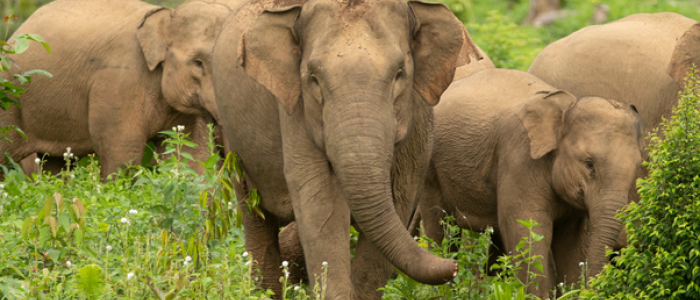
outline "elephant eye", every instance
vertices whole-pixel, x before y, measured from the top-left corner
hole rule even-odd
[[[406,77],[406,72],[405,72],[403,67],[399,68],[395,76],[393,84],[393,89],[392,94],[395,102],[398,98],[398,95],[402,92],[405,87],[405,82],[401,79],[405,77]]]
[[[314,75],[310,75],[309,78],[310,90],[313,97],[317,100],[319,104],[323,104],[323,99],[321,90],[320,85],[317,79]]]
[[[194,62],[195,66],[199,68],[201,71],[201,76],[204,76],[205,74],[203,62],[200,60],[195,60]]]
[[[592,177],[596,176],[595,175],[595,170],[593,161],[589,160],[588,160],[584,163],[586,163],[586,166],[589,170],[589,175]]]
[[[397,80],[406,76],[406,74],[403,68],[404,67],[400,68],[399,69],[396,74],[395,79],[396,80]]]

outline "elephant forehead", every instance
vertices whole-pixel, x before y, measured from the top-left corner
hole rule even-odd
[[[359,26],[367,26],[373,30],[370,31],[379,31],[391,23],[391,26],[395,30],[402,27],[407,28],[408,23],[407,18],[408,7],[404,1],[396,0],[374,0],[370,1],[362,0],[311,0],[304,7],[300,20],[305,25],[315,28],[319,26],[335,26],[342,30],[355,30]]]
[[[622,133],[635,137],[640,125],[640,120],[628,105],[616,101],[598,97],[585,97],[580,99],[572,109],[570,116],[571,120],[573,126],[578,127],[585,128],[586,132],[593,133],[611,132]]]
[[[179,38],[190,39],[201,37],[207,39],[214,39],[217,35],[220,28],[228,15],[229,11],[225,6],[216,4],[208,4],[196,1],[188,5],[183,4],[175,10],[173,14],[171,30],[173,34],[177,34]]]

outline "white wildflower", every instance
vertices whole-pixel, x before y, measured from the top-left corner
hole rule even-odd
[[[180,125],[177,126],[178,131],[180,131],[180,132],[184,131],[185,127],[186,126]]]
[[[71,151],[71,147],[67,147],[66,149],[67,151],[65,152],[70,153]]]
[[[37,163],[38,165],[41,161],[41,159],[37,158],[35,160],[36,165]]]
[[[133,278],[134,277],[134,273],[132,272],[131,272],[127,274],[127,280],[129,280]]]
[[[294,290],[297,291],[301,288],[297,285],[295,285]]]
[[[177,128],[176,127],[172,127],[173,132],[174,131],[177,131]]]
[[[327,267],[328,266],[328,262],[326,261],[325,260],[322,264],[323,267]]]
[[[5,192],[2,194],[4,198],[8,197],[8,194]]]
[[[2,188],[3,190],[5,186],[4,185],[4,184],[0,184],[0,191]]]
[[[252,261],[247,261],[245,264],[246,267],[249,267],[251,262]]]
[[[190,257],[189,255],[185,257],[185,261],[187,262],[191,262],[192,260],[191,255]]]
[[[563,286],[564,284],[565,283],[561,282],[560,281],[559,286]]]
[[[73,153],[70,153],[69,157],[70,155],[70,158],[72,158],[74,157]]]
[[[107,252],[108,251],[112,250],[112,246],[108,245],[106,247]]]
[[[184,262],[184,266],[186,266],[190,264],[188,263],[190,262],[186,261]]]
[[[488,231],[491,235],[494,231],[492,227],[488,227],[487,229],[487,233]]]
[[[66,267],[70,268],[72,265],[71,261],[67,260],[69,261],[66,261]]]
[[[71,179],[74,179],[75,177],[75,175],[73,174],[71,174]]]
[[[128,219],[126,217],[122,217],[124,218],[121,218],[121,222],[122,224],[126,224],[128,225],[130,224]]]
[[[586,264],[584,262],[580,262],[579,265],[579,267],[582,267]]]
[[[289,277],[289,272],[286,268],[284,271],[285,275],[285,279],[288,279]]]
[[[139,212],[135,209],[130,209],[129,212],[129,214],[135,215]]]
[[[246,250],[242,255],[243,257],[247,257],[249,254]]]
[[[287,268],[289,264],[288,261],[283,261],[282,264],[282,266],[286,268],[286,266]]]

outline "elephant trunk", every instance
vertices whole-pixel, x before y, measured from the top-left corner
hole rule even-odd
[[[614,216],[627,204],[627,190],[620,190],[618,191],[612,191],[602,192],[602,195],[597,202],[589,206],[589,215],[591,220],[590,229],[589,244],[587,253],[588,261],[587,276],[595,276],[600,272],[607,261],[606,256],[606,247],[612,249],[616,246],[616,242],[623,228],[621,221]]]
[[[456,261],[436,257],[419,246],[409,234],[394,208],[391,176],[392,160],[394,148],[394,130],[393,113],[389,102],[384,108],[378,102],[388,103],[388,101],[348,101],[352,103],[351,110],[333,114],[337,118],[326,123],[328,131],[325,136],[327,153],[353,216],[362,231],[372,243],[391,263],[416,281],[427,284],[442,284],[451,280],[456,276],[458,268]]]

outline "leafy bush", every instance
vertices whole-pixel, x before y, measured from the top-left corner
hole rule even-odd
[[[502,68],[526,70],[543,47],[540,40],[532,37],[525,31],[513,22],[509,17],[502,15],[497,11],[490,11],[485,24],[470,24],[469,31],[475,42],[489,57],[497,68]]]
[[[526,293],[527,286],[534,284],[535,278],[542,275],[535,273],[535,269],[542,271],[542,265],[538,260],[541,255],[534,255],[531,251],[533,243],[540,242],[544,237],[533,232],[533,228],[539,224],[534,221],[518,221],[530,230],[530,235],[523,237],[516,247],[516,253],[498,257],[495,263],[489,267],[489,252],[492,245],[491,235],[494,230],[490,227],[480,233],[464,229],[452,224],[455,217],[449,216],[440,221],[445,231],[445,237],[440,246],[425,236],[416,239],[421,247],[428,248],[432,253],[445,258],[457,259],[459,266],[458,275],[453,282],[439,286],[422,285],[399,271],[400,276],[388,283],[386,287],[382,288],[385,292],[383,299],[482,299],[504,300],[539,299]],[[525,282],[521,282],[516,275],[522,269],[527,272],[529,279]],[[495,276],[488,276],[488,271],[499,271]],[[452,252],[456,247],[458,252]]]
[[[638,180],[640,203],[629,205],[628,214],[621,214],[628,236],[629,246],[623,249],[615,261],[616,267],[606,266],[602,274],[591,283],[596,290],[586,291],[590,299],[700,299],[700,240],[697,235],[700,230],[700,78],[693,72],[687,76],[687,84],[680,94],[679,103],[671,118],[663,121],[657,131],[651,134],[649,150],[650,160],[646,165],[650,173],[648,178]]]
[[[6,78],[0,77],[0,109],[5,110],[9,110],[12,105],[20,106],[16,99],[22,94],[27,91],[18,85],[25,85],[31,83],[31,75],[42,75],[50,77],[53,76],[44,70],[31,70],[21,74],[9,74],[13,78]],[[15,44],[11,45],[0,39],[0,73],[8,72],[13,67],[14,63],[7,55],[12,54],[19,55],[28,49],[30,40],[41,44],[50,54],[51,51],[50,46],[39,36],[35,34],[24,34],[19,34],[13,38]],[[13,129],[26,139],[26,137],[19,127],[12,125],[5,125],[0,119],[0,141],[11,142],[6,137]],[[12,19],[17,19],[17,16],[13,15],[4,17],[3,20],[6,24],[6,36]],[[15,79],[19,84],[15,83],[10,79]]]

